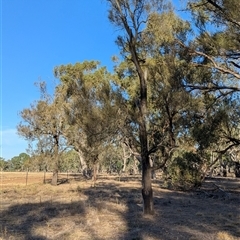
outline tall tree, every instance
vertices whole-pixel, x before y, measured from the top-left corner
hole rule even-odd
[[[153,169],[153,154],[157,155],[161,155],[161,160],[158,159],[158,167],[163,167],[168,159],[170,159],[172,151],[176,148],[176,138],[181,125],[176,123],[184,116],[186,109],[183,104],[188,102],[190,95],[183,89],[181,84],[184,77],[185,62],[180,60],[179,46],[175,40],[177,38],[187,39],[185,36],[189,26],[174,15],[171,5],[162,1],[141,0],[137,1],[123,0],[109,0],[110,7],[109,12],[109,20],[116,26],[122,30],[122,35],[117,38],[117,43],[121,49],[124,60],[116,69],[117,74],[119,79],[118,83],[122,88],[128,102],[127,130],[125,134],[127,140],[126,144],[132,149],[132,153],[141,161],[142,169],[142,191],[144,214],[153,214],[153,194],[151,180],[151,172]]]
[[[139,117],[138,121],[139,127],[139,137],[141,148],[142,176],[142,194],[144,205],[144,214],[154,214],[153,205],[153,193],[151,181],[151,165],[148,150],[147,121],[147,112],[148,108],[147,103],[147,70],[144,69],[143,63],[144,59],[140,55],[138,46],[141,41],[141,35],[140,33],[142,26],[146,6],[145,1],[141,0],[137,1],[120,0],[109,0],[110,5],[109,16],[110,21],[118,27],[122,28],[124,31],[123,36],[119,36],[117,40],[118,44],[122,49],[124,55],[131,58],[130,59],[133,63],[136,70],[139,81],[139,92],[140,92],[138,105],[139,109]]]
[[[79,153],[81,162],[85,164],[92,165],[95,171],[99,156],[104,147],[111,138],[118,130],[121,111],[121,103],[122,99],[116,87],[115,91],[111,83],[110,75],[104,67],[99,67],[99,63],[95,61],[86,62],[59,66],[55,68],[55,76],[60,79],[60,84],[56,90],[57,101],[62,102],[62,108],[65,114],[64,117],[66,123],[64,133],[69,145],[70,145]]]

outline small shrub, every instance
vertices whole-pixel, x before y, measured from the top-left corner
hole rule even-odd
[[[202,172],[201,174],[202,161],[200,157],[196,154],[191,152],[186,152],[181,156],[179,156],[173,159],[172,163],[168,166],[167,175],[168,173],[168,178],[170,181],[170,185],[175,188],[180,189],[186,190],[191,188],[200,186],[201,184],[201,180]]]

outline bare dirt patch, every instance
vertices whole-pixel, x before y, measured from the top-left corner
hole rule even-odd
[[[110,240],[114,239],[119,240],[173,240],[177,239],[182,240],[190,239],[229,240],[240,239],[240,181],[236,179],[225,179],[221,178],[207,179],[201,188],[195,191],[184,192],[167,190],[162,187],[162,180],[154,180],[153,184],[154,190],[154,202],[156,214],[147,218],[142,215],[142,200],[140,191],[141,187],[140,176],[121,178],[121,182],[117,176],[100,176],[94,188],[91,180],[87,181],[74,174],[61,174],[61,184],[56,187],[43,183],[43,173],[28,173],[28,183],[26,187],[26,173],[1,173],[1,192],[0,239],[37,239],[41,240],[56,239]],[[50,180],[51,174],[48,174],[46,180]]]

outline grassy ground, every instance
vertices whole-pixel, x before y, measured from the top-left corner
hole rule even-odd
[[[177,239],[188,240],[206,239],[213,240],[229,240],[240,239],[240,181],[236,179],[225,179],[219,178],[207,180],[201,188],[193,192],[184,192],[172,191],[162,188],[162,180],[153,180],[155,216],[146,217],[142,216],[142,200],[140,192],[140,176],[132,177],[122,177],[120,182],[118,176],[99,176],[96,186],[94,188],[91,180],[87,181],[76,175],[61,175],[61,184],[54,188],[48,183],[43,185],[43,173],[29,173],[26,186],[26,173],[1,173],[1,187],[0,206],[1,210],[0,221],[0,239],[25,239],[44,240],[53,239],[108,240],[173,240]],[[50,181],[51,173],[45,177]]]

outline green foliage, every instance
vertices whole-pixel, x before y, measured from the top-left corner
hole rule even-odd
[[[74,150],[68,150],[61,155],[59,163],[59,169],[61,172],[65,172],[69,171],[78,172],[79,170],[80,164],[79,157],[76,151]]]
[[[25,153],[21,153],[19,156],[19,157],[21,160],[23,167],[24,170],[27,170],[31,165],[31,159],[29,155]]]
[[[64,135],[68,142],[68,144],[73,146],[75,150],[81,152],[86,162],[90,164],[98,161],[98,157],[107,142],[111,140],[111,136],[116,132],[119,126],[122,99],[117,90],[114,90],[111,84],[111,75],[107,71],[105,67],[99,67],[99,63],[95,61],[86,61],[82,63],[77,63],[74,65],[63,65],[55,68],[55,76],[60,79],[60,83],[56,89],[56,97],[57,101],[62,103],[62,111],[64,114]]]
[[[222,123],[227,120],[228,116],[227,117],[226,109],[217,111],[212,110],[209,115],[205,117],[205,119],[202,118],[202,121],[197,122],[194,126],[192,132],[193,137],[196,141],[197,146],[198,144],[198,149],[202,151],[203,150],[208,148],[214,143],[218,142],[220,137],[219,134],[222,128]]]
[[[1,164],[3,165],[3,170],[12,171],[24,171],[28,169],[31,165],[31,159],[29,155],[25,153],[22,153],[17,156],[15,156],[10,160],[6,162],[6,161],[1,160]]]
[[[13,157],[11,160],[11,169],[13,169],[15,171],[21,171],[23,167],[23,166],[22,162],[20,158],[16,156],[17,157]]]
[[[175,158],[173,160],[168,167],[168,177],[170,177],[170,181],[171,185],[175,188],[179,188],[185,190],[190,189],[194,187],[198,187],[201,183],[202,172],[201,171],[203,161],[199,155],[195,153],[191,152],[184,152],[182,155]]]
[[[4,171],[8,170],[9,166],[8,167],[8,163],[4,158],[0,157],[0,168],[3,172]]]
[[[240,45],[238,39],[240,28],[239,14],[240,2],[237,0],[211,1],[209,0],[205,1],[201,0],[189,0],[189,8],[195,21],[198,31],[195,32],[197,36],[192,42],[192,47],[193,51],[197,51],[197,59],[201,58],[204,59],[203,65],[215,69],[218,74],[226,76],[225,85],[238,86],[236,81],[240,79],[239,50]],[[216,83],[217,87],[222,84]],[[231,78],[231,82],[227,81]]]

